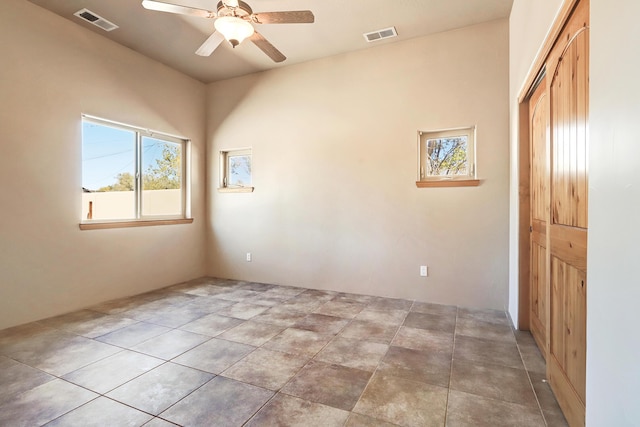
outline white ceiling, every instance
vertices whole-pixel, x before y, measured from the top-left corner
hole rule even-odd
[[[258,31],[264,36],[288,58],[284,63],[275,64],[251,42],[246,41],[234,49],[225,42],[209,57],[196,56],[194,52],[213,31],[213,20],[146,10],[141,5],[141,0],[28,0],[93,31],[195,78],[205,83],[335,55],[472,25],[509,16],[513,0],[244,0],[257,12],[293,10],[312,10],[315,16],[315,24],[274,24],[256,25]],[[119,26],[115,31],[107,32],[72,15],[84,7]],[[399,33],[396,38],[370,43],[365,42],[363,33],[386,28],[394,25]],[[215,10],[218,0],[162,0],[192,7]]]

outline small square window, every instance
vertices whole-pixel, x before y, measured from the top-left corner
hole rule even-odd
[[[419,181],[438,180],[466,180],[475,179],[475,127],[450,130],[427,132],[419,132]]]
[[[253,191],[252,182],[252,159],[251,148],[244,149],[221,151],[220,156],[220,190],[235,191]]]

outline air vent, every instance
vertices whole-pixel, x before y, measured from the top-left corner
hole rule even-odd
[[[395,27],[391,27],[383,29],[363,34],[364,38],[369,42],[377,41],[389,38],[396,37],[397,33]]]
[[[74,13],[74,15],[89,23],[99,27],[106,31],[111,31],[118,28],[118,26],[94,13],[85,8]]]

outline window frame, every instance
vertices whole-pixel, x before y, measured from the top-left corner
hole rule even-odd
[[[91,229],[120,228],[144,226],[189,223],[193,222],[191,215],[191,167],[190,163],[191,153],[191,140],[187,138],[106,119],[85,114],[81,116],[81,125],[87,122],[98,125],[135,133],[134,162],[134,197],[135,203],[134,218],[108,219],[91,219],[81,218],[80,229],[85,230]],[[181,147],[181,180],[180,214],[167,215],[143,215],[143,178],[145,174],[143,167],[143,154],[142,150],[144,138],[151,138],[165,142],[177,144]],[[84,136],[81,136],[81,145],[84,150]]]
[[[478,186],[480,181],[477,177],[476,150],[476,126],[471,126],[429,131],[418,131],[417,143],[418,147],[417,175],[417,179],[416,183],[417,187],[445,187],[468,186]],[[427,171],[428,165],[427,152],[427,140],[436,139],[458,137],[467,137],[467,144],[466,153],[468,169],[468,173],[463,175],[429,175]]]
[[[251,165],[253,169],[253,164],[252,147],[247,147],[243,148],[220,150],[219,161],[219,179],[218,192],[254,192],[253,179],[253,175],[251,172],[251,185],[246,186],[238,185],[228,185],[229,179],[229,161],[230,157],[239,156],[249,156],[251,159]]]

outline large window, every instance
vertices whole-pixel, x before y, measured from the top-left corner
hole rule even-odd
[[[476,181],[475,154],[475,127],[465,128],[441,131],[425,132],[419,131],[419,183],[433,181]]]
[[[187,216],[187,172],[186,158],[187,141],[182,139],[137,128],[84,116],[82,126],[82,178],[83,182],[82,207],[82,219],[84,223],[148,220],[181,219]]]

